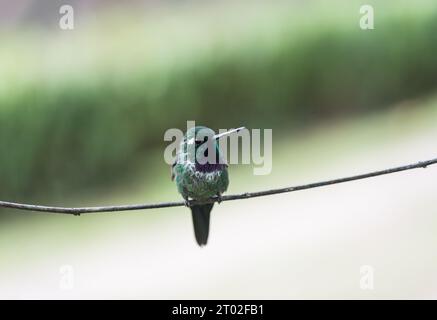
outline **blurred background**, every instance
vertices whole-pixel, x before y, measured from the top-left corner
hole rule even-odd
[[[78,0],[0,0],[0,200],[66,206],[89,206],[180,200],[163,157],[165,131],[170,128],[185,130],[187,119],[214,129],[240,127],[273,129],[273,170],[269,176],[254,176],[251,165],[231,165],[229,194],[288,186],[390,167],[437,157],[437,4],[434,0],[402,1],[230,1],[132,1],[123,5],[118,1]],[[381,298],[437,298],[437,210],[434,205],[437,182],[437,168],[429,168],[318,189],[220,204],[213,209],[209,244],[201,249],[195,243],[189,209],[180,208],[75,216],[47,214],[0,209],[0,298],[149,298],[204,299]],[[371,4],[375,11],[375,30],[362,30],[359,25],[362,4]],[[74,30],[61,30],[59,8],[66,3],[74,8]],[[366,264],[374,269],[373,290],[362,289],[360,268]]]

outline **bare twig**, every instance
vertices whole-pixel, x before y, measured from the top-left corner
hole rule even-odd
[[[437,164],[437,158],[416,163],[368,173],[341,178],[301,185],[255,192],[250,192],[238,194],[222,196],[221,201],[239,200],[290,192],[315,188],[358,180],[405,171],[420,168],[425,168],[431,165]],[[143,204],[91,207],[62,207],[46,206],[8,202],[4,201],[0,201],[0,207],[10,208],[14,209],[52,213],[58,213],[78,215],[86,213],[111,212],[152,209],[172,207],[184,206],[185,202],[181,201],[150,204]],[[202,203],[218,202],[218,198],[212,198],[207,201],[200,202],[191,200],[190,205]]]

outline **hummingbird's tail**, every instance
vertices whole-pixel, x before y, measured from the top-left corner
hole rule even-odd
[[[209,232],[210,217],[210,213],[213,207],[214,203],[207,203],[209,204],[196,205],[192,206],[191,209],[194,228],[195,237],[198,244],[200,246],[206,245],[207,243]]]

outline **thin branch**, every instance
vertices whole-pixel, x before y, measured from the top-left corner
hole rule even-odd
[[[437,158],[416,163],[368,173],[341,178],[330,180],[295,186],[262,191],[222,196],[221,201],[239,200],[297,191],[310,189],[358,180],[405,171],[420,168],[425,168],[431,165],[437,164]],[[0,207],[32,211],[78,215],[86,213],[125,211],[163,208],[185,206],[185,202],[181,201],[175,202],[169,202],[150,204],[141,204],[127,205],[111,206],[89,207],[62,207],[46,206],[0,201]],[[205,201],[190,201],[190,205],[217,202],[219,199],[215,197]]]

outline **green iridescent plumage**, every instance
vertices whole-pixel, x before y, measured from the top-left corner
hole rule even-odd
[[[198,200],[204,200],[216,196],[220,197],[222,193],[226,191],[229,182],[227,166],[222,157],[217,139],[216,140],[214,131],[206,127],[197,126],[188,130],[181,143],[177,155],[177,160],[172,169],[172,177],[175,181],[179,192],[187,202],[191,199]],[[194,205],[190,207],[191,209],[196,239],[199,245],[205,245],[207,242],[209,231],[210,212],[214,203],[200,205]]]

